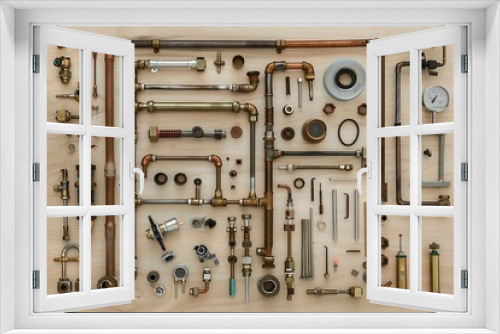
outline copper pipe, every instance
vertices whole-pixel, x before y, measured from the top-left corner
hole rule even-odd
[[[256,249],[257,254],[264,257],[263,268],[274,268],[274,257],[272,252],[273,246],[273,213],[274,209],[273,204],[273,162],[275,158],[274,141],[274,128],[273,84],[272,81],[274,72],[278,70],[284,71],[294,69],[301,69],[304,73],[304,77],[309,84],[310,92],[312,94],[312,82],[315,78],[314,69],[312,65],[306,62],[298,63],[289,63],[282,61],[269,63],[266,67],[265,74],[265,96],[266,126],[264,138],[265,156],[265,197],[260,200],[265,209],[264,234],[264,246]]]
[[[114,138],[110,137],[105,137],[105,166],[104,170],[105,182],[105,187],[106,191],[105,200],[106,205],[115,205],[115,181],[116,175],[114,142]],[[114,127],[114,56],[106,54],[104,57],[105,59],[105,127]],[[105,221],[106,260],[106,275],[114,277],[115,275],[115,216],[106,216]]]
[[[274,49],[279,53],[286,49],[305,48],[329,48],[366,46],[369,40],[365,39],[328,40],[286,40],[282,39],[274,40],[164,40],[156,39],[148,40],[132,40],[136,48],[146,48],[151,47],[157,53],[161,49],[231,49],[235,48]]]

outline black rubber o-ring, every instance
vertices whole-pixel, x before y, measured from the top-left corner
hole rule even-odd
[[[305,184],[305,182],[303,178],[296,178],[293,183],[295,188],[300,189],[304,188]]]
[[[351,119],[347,118],[349,119],[344,119],[340,124],[338,128],[338,138],[341,143],[345,146],[351,146],[355,144],[358,139],[360,131],[360,129],[358,123],[353,119]],[[354,140],[350,143],[345,143],[342,138],[341,131],[344,124],[349,121],[352,122],[356,127],[356,135]]]
[[[166,184],[168,180],[168,176],[164,173],[162,172],[158,172],[154,177],[154,182],[158,185],[162,185]]]
[[[186,174],[182,173],[177,173],[174,177],[174,181],[176,185],[183,185],[187,182],[187,178]]]
[[[342,89],[349,89],[353,87],[356,83],[357,79],[357,75],[356,74],[352,69],[348,68],[341,68],[336,74],[334,79],[337,86]],[[340,82],[340,77],[345,74],[349,75],[351,80],[349,84],[345,85]]]

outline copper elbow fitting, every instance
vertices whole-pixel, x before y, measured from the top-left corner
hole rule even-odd
[[[307,62],[302,62],[302,69],[304,72],[304,76],[305,80],[309,81],[313,81],[315,78],[314,68],[313,65]]]
[[[141,161],[141,165],[144,173],[144,177],[147,178],[147,169],[151,161],[152,162],[153,162],[157,160],[157,156],[152,154],[148,154],[143,157]]]
[[[215,155],[210,155],[208,160],[213,163],[217,167],[221,167],[222,165],[222,160],[219,156]]]
[[[247,84],[233,84],[232,92],[242,92],[247,93],[252,92],[256,90],[260,81],[259,77],[260,73],[259,71],[250,71],[245,74],[247,75],[249,79],[249,83]]]

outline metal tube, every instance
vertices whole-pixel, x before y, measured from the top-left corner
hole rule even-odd
[[[292,300],[292,296],[294,293],[293,283],[294,281],[295,263],[292,254],[292,233],[295,229],[294,221],[295,217],[294,205],[293,204],[291,187],[285,184],[277,184],[278,188],[282,188],[287,190],[287,201],[285,213],[285,218],[286,222],[284,226],[284,230],[286,233],[286,248],[285,273],[285,279],[287,287],[287,300]]]
[[[136,48],[153,48],[154,52],[159,52],[160,49],[240,49],[244,48],[267,49],[275,49],[278,54],[285,49],[308,48],[329,48],[366,46],[369,40],[365,39],[328,40],[286,40],[282,39],[274,40],[167,40],[154,39],[150,40],[132,40]]]
[[[136,102],[136,112],[144,110],[151,112],[164,111],[169,112],[178,111],[176,112],[199,111],[207,112],[218,111],[228,111],[238,113],[240,110],[240,103],[235,101],[219,102],[161,102],[149,101],[146,103]]]
[[[275,158],[289,156],[348,156],[361,157],[362,155],[360,150],[345,150],[323,151],[287,151],[275,150]]]
[[[168,84],[146,83],[136,83],[135,88],[136,92],[147,90],[228,90],[233,92],[244,93],[248,93],[252,92],[256,90],[260,81],[259,78],[260,72],[256,71],[251,71],[246,73],[249,79],[249,83],[237,84],[238,83],[228,84]]]
[[[251,214],[242,214],[242,219],[244,220],[244,224],[242,228],[244,235],[244,239],[242,243],[242,247],[244,248],[244,255],[242,258],[242,273],[244,277],[245,281],[245,302],[248,303],[249,301],[249,278],[252,271],[251,267],[252,261],[250,254],[251,241],[250,238],[250,231],[251,229],[250,224]]]
[[[135,67],[136,71],[140,69],[150,69],[152,73],[157,73],[158,69],[184,68],[190,69],[194,69],[198,71],[204,71],[206,67],[206,62],[203,57],[199,57],[195,59],[140,59],[135,62]]]
[[[105,183],[106,194],[105,205],[115,205],[115,181],[116,175],[114,138],[110,137],[105,137]],[[107,54],[104,56],[105,60],[105,127],[114,127],[114,56]],[[106,216],[105,221],[106,257],[106,275],[115,277],[115,216]]]

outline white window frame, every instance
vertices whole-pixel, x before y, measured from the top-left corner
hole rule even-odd
[[[282,328],[284,324],[301,332],[301,328],[343,329],[356,327],[362,333],[389,332],[392,327],[396,333],[415,332],[408,327],[420,328],[420,332],[442,333],[462,331],[469,333],[491,333],[500,331],[498,315],[500,309],[498,275],[500,263],[492,260],[486,268],[484,260],[487,245],[489,252],[498,253],[500,242],[498,224],[493,224],[500,219],[499,196],[500,176],[497,170],[500,154],[495,151],[485,158],[485,131],[493,137],[488,141],[496,147],[500,146],[500,139],[497,132],[500,102],[498,96],[500,71],[498,67],[500,15],[497,2],[453,2],[439,1],[419,3],[411,1],[392,3],[381,1],[365,2],[293,3],[293,9],[284,9],[280,4],[274,3],[279,9],[271,17],[261,1],[224,3],[224,9],[210,10],[214,2],[207,2],[196,11],[190,9],[188,1],[181,5],[141,2],[142,8],[157,8],[153,11],[127,10],[118,8],[138,6],[130,2],[115,3],[103,1],[99,2],[100,8],[113,9],[103,13],[94,2],[65,2],[64,6],[81,9],[77,11],[60,9],[63,3],[3,1],[0,6],[9,19],[0,23],[8,23],[9,29],[0,32],[10,38],[11,51],[2,49],[1,67],[13,73],[12,64],[16,63],[16,101],[2,99],[2,110],[6,106],[16,111],[16,122],[2,112],[2,121],[15,129],[16,154],[6,141],[11,139],[8,132],[1,132],[2,157],[16,159],[16,211],[1,210],[2,217],[15,218],[16,225],[2,221],[1,267],[2,332],[16,328],[16,333],[40,332],[36,328],[52,328],[51,332],[70,333],[69,327],[92,328],[91,333],[104,333],[113,328],[136,328],[139,321],[143,329],[128,333],[146,333],[145,328],[163,328],[163,332],[179,332],[174,328],[193,328],[192,332],[216,333],[218,328],[254,328],[261,326],[268,328]],[[259,314],[212,314],[208,316],[197,314],[67,314],[37,315],[32,313],[30,268],[23,245],[33,241],[29,237],[32,215],[24,209],[33,203],[25,197],[33,188],[29,180],[31,169],[29,155],[32,124],[26,122],[32,112],[25,98],[29,92],[30,40],[30,27],[36,23],[73,25],[170,25],[174,26],[191,25],[221,26],[235,24],[235,17],[240,25],[344,25],[413,25],[467,24],[470,29],[469,37],[472,74],[468,81],[472,83],[469,99],[472,112],[477,118],[473,123],[469,115],[470,179],[473,183],[469,194],[471,199],[469,214],[474,230],[468,243],[472,253],[469,265],[471,272],[468,294],[471,309],[465,314],[275,314],[271,315]],[[2,162],[0,175],[4,184],[9,184],[10,174],[4,173],[13,170]],[[9,92],[9,78],[1,76],[1,93]],[[314,21],[304,21],[305,11],[314,15]],[[485,202],[491,206],[488,212],[491,222],[487,221]],[[11,194],[8,189],[0,189],[4,198]],[[15,24],[11,18],[13,10],[10,6],[15,6]],[[484,165],[490,173],[486,183]],[[58,9],[58,11],[40,11],[41,8]],[[9,240],[15,231],[15,244]],[[485,288],[487,275],[489,284],[488,293]],[[485,61],[491,65],[485,72]],[[15,310],[10,306],[15,299]],[[255,328],[255,332],[267,332]],[[485,165],[486,160],[494,164]],[[273,3],[266,2],[266,8]],[[147,13],[148,21],[143,20]]]
[[[129,303],[134,297],[135,292],[134,271],[135,218],[134,187],[134,178],[130,176],[129,169],[134,164],[135,156],[134,131],[135,127],[134,112],[134,93],[132,85],[126,83],[134,81],[134,70],[135,54],[134,45],[128,40],[51,26],[35,26],[34,31],[34,52],[39,55],[39,73],[33,73],[34,85],[34,161],[39,163],[39,181],[34,183],[34,234],[35,238],[34,251],[34,269],[39,271],[39,289],[34,289],[34,312],[65,311],[93,308],[113,304]],[[47,295],[47,221],[48,217],[79,217],[79,267],[80,291],[71,293]],[[49,69],[47,65],[47,51],[50,44],[78,50],[80,54],[79,61],[80,95],[79,111],[80,119],[79,124],[59,123],[47,120],[47,80]],[[47,134],[72,134],[80,137],[79,153],[80,175],[80,202],[78,206],[47,206]],[[118,287],[96,290],[91,281],[91,216],[109,216],[119,216],[119,257],[120,279]],[[119,88],[119,115],[114,127],[99,126],[91,124],[91,62],[92,52],[103,54],[111,54],[120,58],[119,79],[116,83]],[[120,202],[115,205],[91,205],[91,139],[96,136],[101,137],[112,137],[118,140],[120,144],[116,156],[120,170]]]
[[[370,42],[367,48],[367,87],[368,91],[367,102],[369,109],[367,123],[367,161],[371,169],[367,185],[367,200],[368,266],[374,269],[368,270],[367,289],[367,298],[372,302],[396,306],[407,305],[412,308],[436,311],[465,311],[467,307],[466,303],[467,291],[461,288],[461,270],[467,270],[466,232],[467,216],[467,182],[461,181],[461,163],[467,163],[467,135],[466,131],[467,97],[467,73],[461,73],[461,56],[466,54],[466,28],[461,26],[448,26],[380,39]],[[453,53],[449,55],[453,60],[454,110],[453,108],[454,121],[434,124],[422,124],[422,71],[421,67],[422,49],[453,45]],[[426,216],[443,217],[451,217],[454,232],[450,240],[453,244],[453,294],[430,293],[421,290],[422,282],[422,265],[421,218]],[[453,206],[422,206],[422,186],[421,135],[432,135],[452,132],[454,141]],[[408,270],[410,281],[408,289],[382,287],[381,252],[380,242],[382,235],[380,217],[383,215],[409,216],[410,235],[405,236],[410,244],[409,256],[411,260]],[[381,127],[381,114],[386,111],[381,109],[380,97],[381,89],[381,73],[386,69],[381,67],[381,57],[406,53],[410,56],[410,83],[408,88],[410,95],[410,120],[409,125]],[[381,138],[406,137],[410,140],[409,152],[410,158],[410,205],[383,205],[381,198]]]

